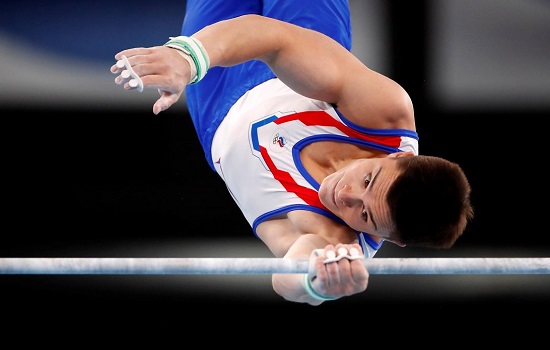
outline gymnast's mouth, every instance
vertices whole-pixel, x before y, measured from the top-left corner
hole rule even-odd
[[[336,208],[340,209],[340,207],[338,204],[338,202],[343,203],[339,196],[339,193],[341,189],[339,191],[338,189],[340,182],[342,179],[341,177],[334,185],[334,187],[332,191],[333,193],[333,202]]]

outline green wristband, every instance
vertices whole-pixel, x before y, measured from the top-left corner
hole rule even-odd
[[[327,297],[320,294],[316,292],[313,288],[311,284],[311,281],[309,277],[309,274],[304,274],[304,280],[303,282],[304,288],[308,295],[317,300],[326,301],[334,300],[338,298]]]
[[[195,66],[197,74],[196,74],[195,78],[190,81],[190,84],[195,84],[199,82],[206,75],[209,68],[210,62],[209,57],[202,44],[196,38],[184,36],[170,38],[170,39],[164,46],[170,47],[178,50],[190,56]]]

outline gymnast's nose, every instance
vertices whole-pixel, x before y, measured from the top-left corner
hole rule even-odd
[[[348,185],[344,185],[344,187],[338,191],[338,197],[343,204],[348,207],[352,207],[358,205],[363,205],[363,200],[362,195],[363,193],[359,191],[355,191]]]

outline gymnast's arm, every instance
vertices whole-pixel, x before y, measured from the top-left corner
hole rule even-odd
[[[368,68],[352,54],[331,38],[315,31],[277,20],[257,15],[245,15],[210,25],[193,34],[203,45],[210,59],[210,67],[218,66],[225,67],[256,59],[265,62],[283,82],[300,94],[312,98],[335,104],[348,119],[365,127],[382,128],[404,128],[415,130],[412,104],[407,93],[394,81]],[[136,48],[124,50],[115,55],[115,59],[120,59],[122,55],[126,55],[133,69],[141,78],[145,88],[157,88],[162,95],[153,106],[153,112],[157,114],[167,109],[179,99],[190,77],[190,66],[176,50],[162,46],[147,48]],[[117,77],[114,82],[124,85],[125,89],[132,89],[124,79]],[[113,64],[110,72],[117,73],[122,70]]]

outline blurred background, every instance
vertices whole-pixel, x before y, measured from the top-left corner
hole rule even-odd
[[[54,0],[48,1],[8,1],[0,3],[0,110],[2,126],[3,224],[0,257],[271,257],[270,253],[254,236],[221,181],[207,165],[187,113],[185,99],[157,117],[151,108],[158,95],[157,91],[127,92],[117,85],[109,70],[115,53],[128,47],[160,45],[179,33],[185,13],[185,1],[168,0],[161,2],[120,0],[116,2],[83,0],[76,2]],[[408,91],[414,102],[421,153],[444,157],[461,164],[470,178],[476,217],[453,249],[443,252],[384,246],[379,257],[550,257],[550,235],[546,226],[548,188],[540,154],[548,144],[542,126],[550,114],[550,1],[540,0],[426,0],[420,1],[352,0],[353,51],[365,64],[397,81]],[[76,317],[83,311],[105,315],[119,309],[127,315],[162,315],[161,309],[177,314],[189,311],[190,304],[231,312],[258,305],[270,312],[298,312],[311,313],[367,307],[371,309],[430,310],[435,315],[498,306],[523,310],[527,306],[546,307],[550,304],[550,276],[372,276],[367,292],[313,309],[283,301],[272,291],[269,276],[0,276],[0,293],[26,314],[40,310]]]

